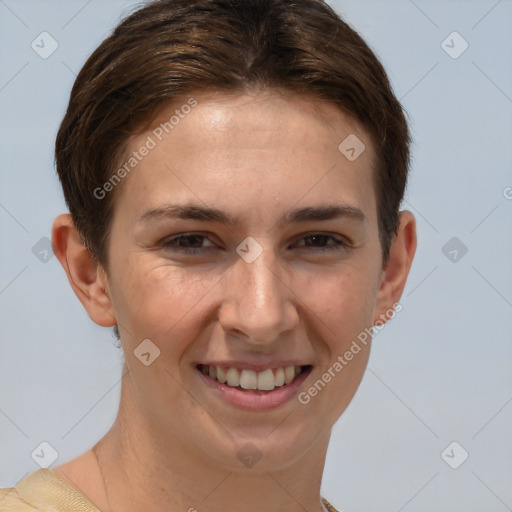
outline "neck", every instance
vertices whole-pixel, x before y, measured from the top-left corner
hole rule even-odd
[[[168,512],[208,510],[208,512],[223,512],[234,508],[248,512],[260,512],[264,510],[273,510],[281,512],[322,512],[320,489],[329,436],[325,436],[302,457],[284,468],[278,468],[274,471],[255,471],[256,466],[244,472],[234,471],[213,462],[207,454],[184,445],[163,431],[150,420],[140,406],[133,407],[128,382],[124,382],[118,416],[112,428],[94,448],[105,491],[96,504],[104,512],[138,512],[142,505],[153,512]]]

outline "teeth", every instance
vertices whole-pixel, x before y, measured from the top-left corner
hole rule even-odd
[[[234,368],[229,368],[226,373],[227,384],[230,386],[235,387],[239,386],[240,382],[240,378],[238,370]]]
[[[293,366],[289,366],[284,369],[285,380],[285,384],[288,384],[294,379],[295,375],[295,369]]]
[[[244,389],[258,389],[258,375],[253,371],[244,369],[241,373],[240,378],[240,386]]]
[[[216,367],[217,375],[217,380],[221,383],[226,383],[227,381],[226,371],[224,368],[220,367]]]
[[[253,390],[271,391],[275,388],[291,383],[296,377],[302,373],[302,368],[299,366],[290,366],[273,370],[269,369],[259,372],[245,369],[239,370],[236,368],[227,368],[215,366],[202,366],[201,370],[205,374],[222,383],[232,387],[241,387],[242,389]]]
[[[283,369],[282,368],[278,368],[276,371],[274,379],[274,385],[276,386],[280,386],[284,385],[285,381],[285,373]]]
[[[273,373],[271,369],[269,369],[258,373],[257,380],[257,388],[260,390],[273,390],[275,386],[275,381]]]

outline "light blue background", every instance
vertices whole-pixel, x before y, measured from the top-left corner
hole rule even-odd
[[[512,0],[438,1],[434,0],[340,1],[329,2],[369,43],[382,60],[409,115],[414,142],[412,174],[404,207],[417,214],[419,247],[402,300],[403,310],[375,339],[368,371],[353,401],[334,428],[323,481],[323,495],[345,512],[502,512],[512,509],[512,270],[512,200],[505,198],[512,185]],[[59,452],[55,466],[87,450],[109,429],[116,415],[119,397],[122,357],[110,330],[93,325],[72,291],[55,256],[43,264],[31,251],[40,238],[50,236],[53,217],[66,210],[53,164],[53,148],[56,132],[65,110],[75,75],[93,50],[135,3],[124,0],[60,1],[0,0],[0,231],[0,487],[11,486],[38,467],[30,454],[44,440]],[[60,47],[46,60],[32,51],[31,42],[45,30],[57,40]],[[447,466],[440,453],[455,440],[470,454],[458,470]],[[458,59],[450,58],[440,44],[455,30],[470,44]],[[444,255],[441,248],[455,235],[468,247],[468,252],[455,264]]]

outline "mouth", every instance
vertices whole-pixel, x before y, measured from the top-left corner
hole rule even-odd
[[[299,387],[310,374],[313,368],[312,364],[299,366],[293,365],[275,368],[269,368],[257,371],[251,369],[198,364],[196,368],[202,381],[212,390],[232,405],[245,409],[258,410],[279,406],[292,399],[297,393]]]
[[[246,390],[272,391],[275,387],[279,387],[291,384],[296,378],[311,367],[311,365],[299,366],[289,366],[272,369],[268,369],[258,372],[249,369],[227,368],[219,366],[211,366],[199,364],[197,368],[199,371],[222,384],[225,384],[230,387]]]

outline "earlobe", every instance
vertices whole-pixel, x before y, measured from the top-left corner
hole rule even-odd
[[[392,242],[387,266],[382,270],[380,285],[378,292],[378,299],[374,319],[374,324],[381,324],[386,322],[392,317],[391,313],[394,309],[394,305],[398,303],[402,295],[412,263],[416,249],[417,244],[416,223],[414,216],[410,211],[402,211],[400,214],[400,223],[397,233]]]
[[[62,214],[55,219],[52,230],[52,246],[55,254],[66,272],[70,285],[92,320],[100,326],[111,327],[117,324],[110,293],[105,272],[82,242],[70,214]]]

